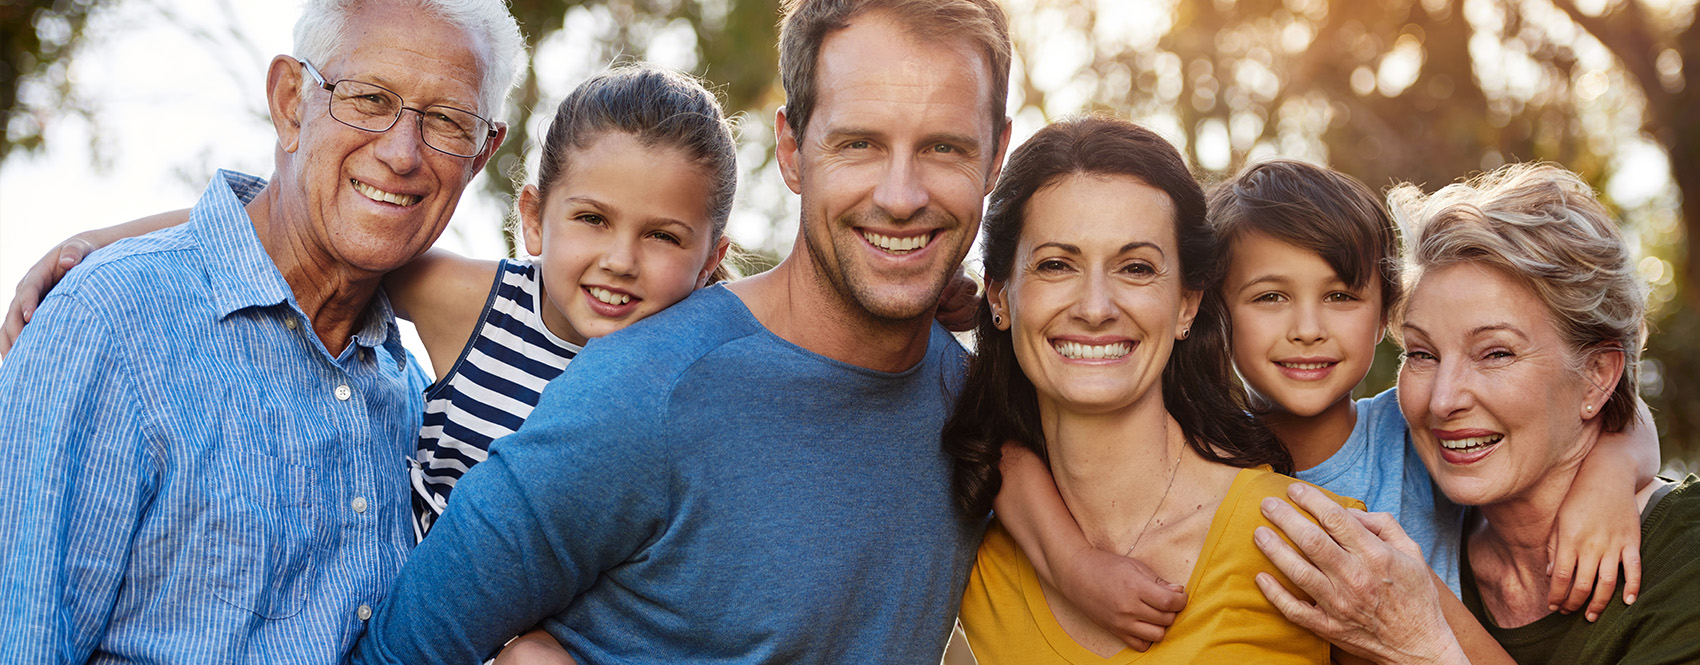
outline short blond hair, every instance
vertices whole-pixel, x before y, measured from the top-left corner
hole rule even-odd
[[[1408,183],[1389,192],[1390,207],[1411,241],[1404,267],[1405,293],[1410,294],[1425,272],[1460,264],[1471,264],[1494,268],[1529,286],[1550,314],[1569,350],[1572,369],[1579,371],[1591,354],[1622,351],[1624,369],[1601,414],[1606,431],[1620,431],[1635,419],[1639,361],[1645,332],[1647,288],[1636,272],[1633,253],[1619,231],[1615,219],[1580,176],[1550,163],[1512,164],[1448,186],[1429,196]],[[1405,303],[1394,309],[1396,335],[1404,315]]]

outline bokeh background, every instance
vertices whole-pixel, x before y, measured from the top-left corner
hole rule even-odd
[[[1326,163],[1381,189],[1407,180],[1431,189],[1513,160],[1553,160],[1586,176],[1621,216],[1626,234],[1642,253],[1640,272],[1652,286],[1652,312],[1642,389],[1657,416],[1669,472],[1700,470],[1700,268],[1700,236],[1690,226],[1700,223],[1700,35],[1694,0],[1007,0],[1017,51],[1009,109],[1018,142],[1051,120],[1083,111],[1108,111],[1147,124],[1179,145],[1205,181],[1221,179],[1253,160],[1278,155]],[[74,232],[192,203],[215,167],[269,174],[273,142],[262,95],[266,61],[288,50],[295,3],[231,0],[0,0],[0,295],[58,240]],[[554,106],[580,79],[617,61],[643,59],[691,72],[710,81],[741,125],[742,182],[730,234],[769,264],[787,250],[795,229],[796,203],[772,168],[772,113],[783,100],[776,74],[777,0],[510,0],[531,47],[533,64],[507,109],[510,137],[465,202],[439,245],[474,256],[510,255],[514,247],[503,229],[512,195]],[[1396,349],[1387,344],[1361,392],[1390,387],[1397,367]]]

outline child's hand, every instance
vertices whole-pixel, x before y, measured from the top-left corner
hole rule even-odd
[[[1641,567],[1639,555],[1640,522],[1634,493],[1618,487],[1616,491],[1587,492],[1572,490],[1560,506],[1548,543],[1550,588],[1548,596],[1549,608],[1569,613],[1581,608],[1592,590],[1593,596],[1586,609],[1586,618],[1594,622],[1609,603],[1617,585],[1619,565],[1623,568],[1624,602],[1632,605],[1639,590]]]
[[[1144,652],[1154,643],[1160,641],[1180,610],[1184,609],[1187,598],[1183,587],[1160,580],[1149,567],[1137,560],[1087,547],[1079,550],[1058,569],[1059,590],[1091,620],[1117,636],[1136,651]]]

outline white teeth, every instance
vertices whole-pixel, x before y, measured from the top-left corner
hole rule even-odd
[[[871,232],[863,231],[864,238],[871,244],[889,252],[901,254],[917,250],[925,246],[930,240],[932,235],[928,234],[899,238],[886,236]]]
[[[598,287],[589,287],[588,290],[590,294],[598,300],[605,303],[613,305],[622,305],[628,303],[632,298],[626,294],[620,294]]]
[[[423,198],[416,195],[397,194],[384,191],[353,179],[349,180],[357,191],[371,200],[389,203],[405,207],[418,203]]]
[[[1334,363],[1319,362],[1317,363],[1276,363],[1287,368],[1302,370],[1315,370],[1327,368]]]
[[[1443,439],[1440,441],[1444,448],[1455,450],[1465,450],[1497,443],[1503,439],[1503,435],[1499,434],[1492,435],[1450,440]]]
[[[1132,343],[1122,342],[1103,345],[1089,345],[1066,341],[1058,341],[1052,343],[1057,352],[1067,358],[1074,359],[1120,359],[1132,351]]]

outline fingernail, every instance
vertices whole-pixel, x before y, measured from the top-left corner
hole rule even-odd
[[[1264,515],[1269,516],[1281,502],[1279,500],[1272,497],[1266,497],[1260,502],[1260,507]]]
[[[1587,615],[1587,621],[1592,622],[1597,621],[1598,617],[1598,613],[1594,612],[1589,612]]]
[[[1635,601],[1637,596],[1634,594],[1627,594],[1625,597],[1625,605],[1632,605]]]
[[[1546,567],[1545,575],[1549,577],[1552,575],[1553,565],[1550,561]]]
[[[1548,608],[1550,612],[1554,611],[1558,611],[1559,607],[1555,604],[1549,604]]]
[[[1272,531],[1266,527],[1259,526],[1254,532],[1254,540],[1260,545],[1268,545],[1273,537]]]
[[[1185,589],[1185,587],[1181,585],[1173,583],[1169,583],[1170,589],[1176,592],[1183,592]]]
[[[1295,499],[1302,495],[1303,493],[1308,491],[1308,487],[1302,483],[1295,482],[1290,484],[1288,490],[1289,495]]]

